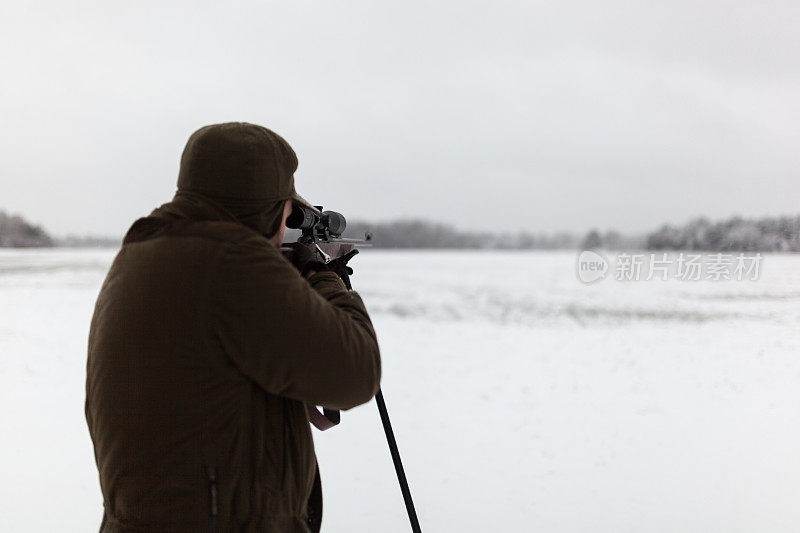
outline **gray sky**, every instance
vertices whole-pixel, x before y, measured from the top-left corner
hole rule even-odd
[[[799,214],[800,196],[800,2],[770,2],[501,2],[374,2],[4,2],[0,8],[0,209],[20,213],[58,235],[76,233],[122,234],[132,221],[173,196],[182,146],[194,129],[209,123],[239,120],[262,124],[282,134],[298,152],[297,190],[310,200],[354,218],[385,219],[416,216],[451,221],[463,229],[476,228],[585,231],[594,226],[636,232],[698,216]]]

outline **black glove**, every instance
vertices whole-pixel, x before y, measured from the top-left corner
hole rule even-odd
[[[309,261],[316,249],[313,244],[309,245],[303,244],[299,242],[284,243],[281,248],[281,252],[302,275],[307,270]]]
[[[344,279],[354,273],[351,267],[347,266],[347,262],[355,255],[359,252],[356,248],[346,254],[327,263],[313,261],[306,264],[304,271],[310,270],[321,271],[330,271],[336,273],[340,278]]]

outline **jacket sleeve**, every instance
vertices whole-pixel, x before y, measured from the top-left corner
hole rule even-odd
[[[377,393],[380,380],[380,355],[376,335],[363,302],[357,293],[347,290],[337,275],[331,272],[319,272],[306,281],[277,249],[262,238],[254,236],[240,242],[229,244],[217,267],[211,287],[212,321],[224,350],[239,369],[269,393],[331,408],[348,409],[368,401]]]

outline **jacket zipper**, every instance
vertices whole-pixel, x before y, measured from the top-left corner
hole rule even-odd
[[[209,482],[210,504],[210,513],[211,519],[209,528],[210,532],[218,532],[218,498],[217,475],[215,467],[208,467],[207,471]]]

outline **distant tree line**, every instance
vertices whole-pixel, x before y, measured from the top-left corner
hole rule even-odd
[[[0,247],[46,247],[55,245],[53,239],[40,226],[31,224],[18,215],[10,215],[0,210]]]
[[[625,236],[613,231],[602,233],[594,229],[586,235],[581,244],[581,249],[595,249],[600,248],[615,249],[684,250],[762,252],[780,251],[793,252],[800,252],[800,217],[779,217],[755,219],[746,219],[737,216],[723,221],[712,222],[705,218],[696,218],[681,226],[664,225],[654,232],[640,236]]]
[[[665,225],[646,237],[646,248],[654,250],[698,250],[721,251],[783,251],[796,252],[800,251],[800,216],[795,217],[786,217],[751,219],[735,217],[719,222],[711,222],[705,218],[697,218],[682,226]]]
[[[105,248],[110,247],[116,247],[121,246],[122,238],[118,237],[99,236],[87,235],[82,236],[78,235],[68,235],[56,239],[56,246],[65,247]]]
[[[588,250],[602,248],[615,250],[636,249],[641,249],[645,247],[646,240],[646,236],[634,236],[624,235],[614,230],[610,230],[604,233],[595,230],[591,230],[582,241],[581,250]]]
[[[384,248],[429,248],[452,249],[551,249],[576,248],[580,241],[576,236],[568,233],[558,233],[550,235],[542,233],[538,234],[525,232],[509,233],[499,233],[458,230],[452,225],[422,220],[398,220],[387,222],[371,223],[363,221],[348,222],[347,229],[343,236],[351,238],[363,238],[368,231],[372,236],[373,247]]]

